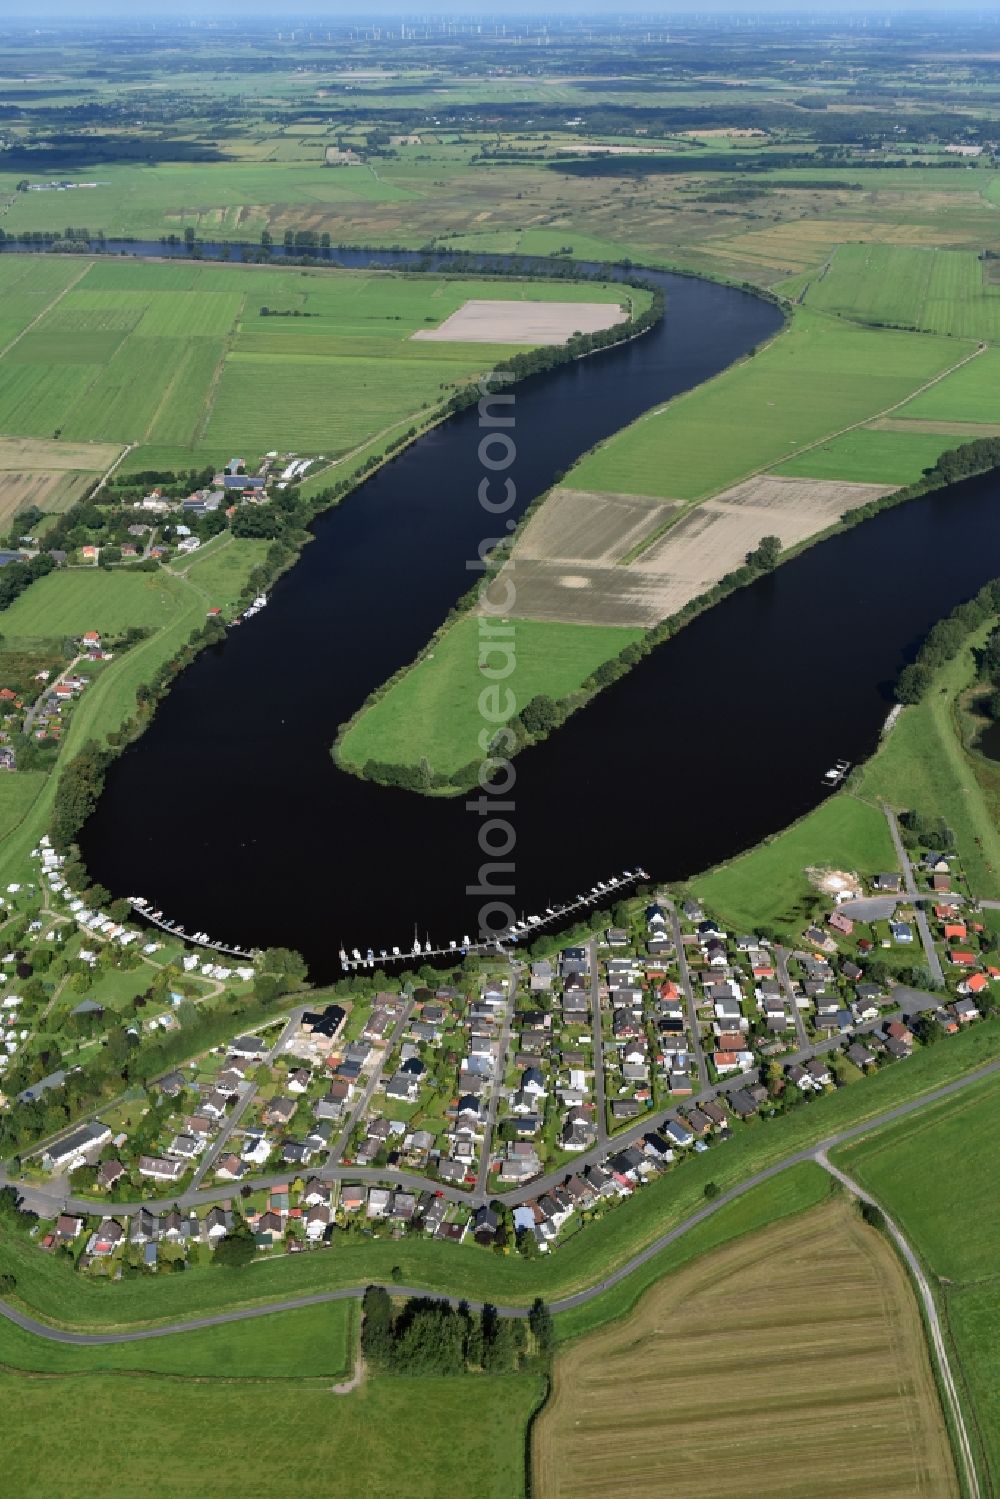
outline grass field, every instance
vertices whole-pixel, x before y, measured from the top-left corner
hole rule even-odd
[[[0,282],[0,431],[31,438],[135,443],[133,466],[150,466],[142,446],[181,448],[185,467],[197,466],[229,448],[258,453],[273,448],[331,454],[348,450],[393,422],[440,404],[447,393],[510,353],[503,344],[414,344],[412,334],[432,329],[475,297],[514,302],[619,303],[630,294],[638,306],[648,305],[648,292],[627,293],[606,284],[406,276],[400,274],[214,264],[163,264],[78,260],[55,266],[5,254]]]
[[[955,832],[969,886],[978,897],[1000,898],[1000,824],[996,815],[1000,802],[1000,775],[992,775],[988,762],[972,759],[962,745],[954,701],[973,678],[972,650],[964,650],[936,674],[933,685],[921,703],[906,708],[890,735],[862,770],[857,793],[869,800],[883,799],[898,807],[914,807],[927,815],[942,816]],[[986,632],[981,632],[971,644],[981,645]]]
[[[925,468],[933,467],[942,452],[955,448],[969,438],[959,435],[860,427],[785,462],[775,470],[777,474],[790,477],[853,479],[858,481],[901,487],[917,481]]]
[[[66,1375],[41,1378],[2,1374],[0,1382],[7,1431],[5,1485],[12,1496],[59,1493],[71,1466],[87,1470],[89,1483],[129,1499],[176,1499],[177,1494],[202,1490],[210,1468],[212,1492],[221,1499],[241,1499],[257,1481],[279,1492],[324,1499],[333,1491],[347,1499],[461,1499],[474,1471],[478,1499],[521,1499],[524,1494],[523,1431],[544,1390],[542,1380],[530,1376],[378,1379],[345,1397],[305,1382],[249,1386],[217,1380],[196,1381],[137,1376]],[[33,1434],[45,1430],[44,1443]]]
[[[23,1373],[58,1374],[141,1373],[184,1376],[189,1379],[266,1380],[346,1379],[354,1366],[357,1332],[357,1308],[353,1302],[335,1302],[304,1309],[144,1341],[87,1348],[61,1344],[38,1338],[4,1319],[0,1320],[0,1365]]]
[[[111,571],[78,569],[71,572],[50,574],[25,591],[3,615],[4,639],[77,636],[88,630],[97,630],[103,635],[113,635],[130,626],[140,626],[155,629],[167,622],[176,611],[176,588],[163,574],[136,573],[123,569]]]
[[[993,341],[1000,338],[1000,287],[985,284],[983,264],[974,252],[896,246],[851,244],[839,246],[825,275],[812,281],[805,298],[806,305],[864,321],[875,321],[942,334]]]
[[[551,1398],[531,1431],[532,1489],[541,1499],[586,1499],[590,1495],[670,1494],[672,1499],[735,1499],[816,1493],[847,1498],[862,1492],[901,1498],[942,1499],[959,1491],[918,1311],[907,1277],[886,1240],[864,1224],[854,1206],[840,1197],[793,1221],[767,1228],[698,1260],[649,1290],[630,1317],[576,1343],[556,1357]]]
[[[569,472],[566,482],[574,488],[630,492],[668,498],[695,499],[710,495],[758,469],[787,461],[800,448],[893,406],[918,387],[957,361],[969,348],[934,336],[873,330],[799,308],[787,329],[757,354],[615,435]],[[829,473],[827,477],[864,478],[853,464],[849,473]]]
[[[235,603],[242,591],[249,572],[262,563],[271,543],[247,538],[232,538],[225,535],[199,551],[191,562],[183,567],[184,574],[204,595],[207,608],[225,608]]]
[[[902,419],[971,422],[994,424],[1000,421],[1000,349],[990,348],[983,354],[932,388],[904,404],[895,415]]]
[[[985,1186],[991,1180],[982,1153],[1000,1126],[1000,1086],[992,1080],[944,1106],[935,1106],[920,1117],[891,1126],[834,1153],[837,1163],[864,1185],[892,1214],[927,1266],[968,1399],[964,1402],[985,1453],[993,1485],[1000,1483],[1000,1285],[997,1278],[996,1245],[1000,1227],[1000,1198]]]
[[[801,935],[803,904],[810,904],[816,893],[805,872],[811,868],[835,868],[867,874],[896,868],[895,854],[885,818],[878,808],[844,791],[831,797],[791,827],[722,866],[690,881],[691,890],[711,909],[735,926],[773,925],[796,936]]]
[[[345,764],[359,768],[368,760],[417,765],[425,758],[434,770],[451,773],[483,754],[477,740],[485,721],[480,706],[480,693],[499,685],[501,704],[505,703],[504,688],[514,695],[514,712],[541,692],[560,699],[577,689],[594,668],[640,637],[642,631],[517,620],[512,638],[516,669],[498,685],[480,672],[481,638],[479,616],[463,615],[381,700],[368,707],[339,743],[339,755]],[[482,657],[489,670],[501,670],[505,662],[498,653]]]

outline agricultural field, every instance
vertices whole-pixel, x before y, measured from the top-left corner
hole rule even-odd
[[[349,1499],[392,1493],[406,1499],[439,1499],[464,1492],[472,1469],[480,1499],[524,1499],[523,1431],[544,1390],[542,1380],[523,1375],[377,1379],[348,1395],[332,1395],[330,1384],[293,1378],[252,1382],[224,1377],[194,1380],[138,1375],[65,1374],[39,1378],[4,1372],[0,1379],[7,1431],[6,1482],[15,1494],[58,1492],[69,1465],[84,1465],[93,1483],[127,1499],[168,1499],[204,1484],[206,1454],[211,1454],[212,1490],[221,1499],[243,1499],[247,1488],[248,1412],[252,1412],[252,1463],[280,1488],[313,1499],[326,1499],[332,1488]],[[60,1420],[52,1420],[53,1400],[58,1401]]]
[[[480,671],[481,654],[487,665],[498,669],[505,661],[498,653],[485,654],[478,616],[463,615],[380,700],[365,709],[338,744],[338,758],[347,766],[360,769],[368,759],[416,766],[425,758],[433,770],[450,774],[482,754],[477,741],[484,722],[479,705],[480,692],[490,684]],[[513,633],[515,669],[501,684],[516,700],[515,712],[539,693],[562,698],[576,690],[592,670],[641,636],[641,631],[518,620]]]
[[[998,1295],[995,1248],[1000,1227],[1000,1207],[996,1193],[983,1188],[990,1175],[984,1169],[983,1146],[1000,1126],[1000,1087],[992,1079],[942,1106],[934,1106],[913,1119],[888,1127],[834,1153],[837,1164],[860,1182],[889,1212],[916,1249],[930,1275],[948,1336],[972,1434],[978,1439],[993,1486],[1000,1480],[1000,1302]]]
[[[984,261],[971,252],[878,245],[841,245],[823,275],[812,280],[804,300],[808,306],[866,322],[989,341],[1000,340],[1000,287],[986,282]]]
[[[902,405],[894,415],[901,420],[997,424],[1000,419],[1000,350],[992,347],[939,383]]]
[[[936,336],[869,329],[825,315],[797,309],[789,326],[761,351],[706,384],[643,417],[601,445],[570,472],[567,483],[578,489],[624,491],[670,499],[694,500],[707,497],[758,470],[787,461],[796,451],[899,405],[920,386],[954,365],[972,349]]]
[[[517,617],[573,623],[650,627],[667,618],[741,566],[766,535],[777,535],[785,549],[799,544],[839,521],[845,512],[885,493],[883,486],[762,476],[747,481],[693,507],[673,506],[645,497],[632,497],[631,520],[619,542],[605,542],[603,555],[574,557],[563,554],[577,539],[577,526],[583,505],[556,500],[556,514],[549,516],[551,500],[541,507],[518,543],[506,572],[517,579]],[[611,520],[629,497],[589,495],[579,491],[561,491],[578,497],[595,516],[595,539],[579,548],[595,554]]]
[[[978,435],[990,435],[990,430],[970,427],[965,432],[952,429],[936,432],[927,431],[924,423],[886,420],[876,425],[859,427],[831,440],[812,447],[805,453],[778,466],[773,473],[786,477],[848,480],[896,488],[915,483],[927,468],[932,468],[941,454]]]
[[[631,1316],[573,1344],[556,1357],[551,1398],[531,1429],[532,1492],[545,1499],[585,1499],[589,1495],[631,1496],[639,1489],[668,1492],[677,1499],[737,1499],[821,1492],[825,1495],[946,1496],[960,1493],[914,1294],[889,1243],[863,1223],[855,1207],[839,1197],[804,1216],[775,1225],[702,1257],[648,1291]]]
[[[15,515],[31,507],[50,515],[64,512],[109,468],[122,450],[119,445],[94,443],[63,443],[59,441],[0,436],[0,527],[4,528]]]
[[[273,446],[334,456],[356,447],[387,427],[442,403],[447,395],[510,352],[485,326],[476,342],[414,343],[414,333],[429,332],[486,293],[494,304],[517,303],[518,326],[523,333],[539,304],[543,309],[535,344],[548,336],[550,304],[584,303],[579,320],[615,321],[623,292],[603,284],[415,277],[394,274],[214,264],[160,264],[86,260],[56,265],[70,276],[31,278],[31,267],[49,262],[5,255],[0,263],[0,281],[10,282],[3,306],[20,333],[0,355],[0,432],[22,437],[135,444],[132,466],[149,467],[143,448],[181,450],[182,467],[199,467],[226,449],[260,453]],[[638,292],[636,302],[646,306],[649,294]]]

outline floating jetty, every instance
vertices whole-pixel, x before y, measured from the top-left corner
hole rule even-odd
[[[151,908],[150,904],[144,897],[129,897],[128,902],[134,913],[143,920],[180,939],[189,945],[203,948],[209,951],[253,962],[258,954],[258,950],[244,948],[238,945],[228,945],[215,940],[203,931],[188,933],[185,927],[168,919],[161,910]]]
[[[400,962],[409,962],[413,959],[463,957],[469,953],[482,954],[492,953],[508,956],[510,949],[520,941],[579,912],[592,908],[611,895],[620,895],[632,884],[650,878],[645,870],[638,867],[596,883],[591,889],[564,903],[547,906],[543,914],[530,914],[489,940],[474,942],[467,933],[460,942],[453,939],[443,946],[436,946],[426,937],[422,943],[415,931],[412,944],[377,949],[369,947],[363,952],[357,947],[340,949],[339,956],[344,972]]]
[[[822,778],[822,784],[828,787],[834,787],[840,785],[846,777],[851,767],[849,760],[841,759],[825,772]]]

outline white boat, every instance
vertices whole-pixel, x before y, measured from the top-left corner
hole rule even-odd
[[[400,950],[397,946],[393,946],[392,950],[392,954],[395,958],[400,956]]]
[[[359,950],[355,947],[351,949],[352,956],[355,960],[360,961],[361,954]]]

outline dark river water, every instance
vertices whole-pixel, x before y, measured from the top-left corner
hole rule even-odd
[[[337,770],[329,754],[339,726],[380,682],[417,653],[471,579],[464,565],[488,531],[479,502],[478,416],[470,410],[436,429],[314,524],[315,541],[273,590],[269,607],[183,673],[143,737],[116,762],[81,844],[89,869],[116,894],[142,894],[186,926],[241,945],[288,945],[303,951],[318,981],[339,973],[338,947],[410,947],[415,929],[438,945],[474,932],[481,897],[466,894],[481,864],[478,816],[460,799],[430,799],[369,784]],[[981,478],[899,508],[826,542],[709,611],[591,703],[546,743],[518,757],[514,802],[516,911],[536,912],[636,863],[661,880],[684,877],[750,845],[813,807],[824,796],[821,774],[837,757],[857,761],[873,751],[898,667],[932,623],[999,570],[997,482]],[[773,332],[781,318],[775,307],[740,291],[687,278],[658,274],[668,298],[667,318],[646,337],[520,384],[516,402],[518,513],[587,447],[658,402],[705,380]],[[368,263],[370,256],[336,252],[341,263]]]

